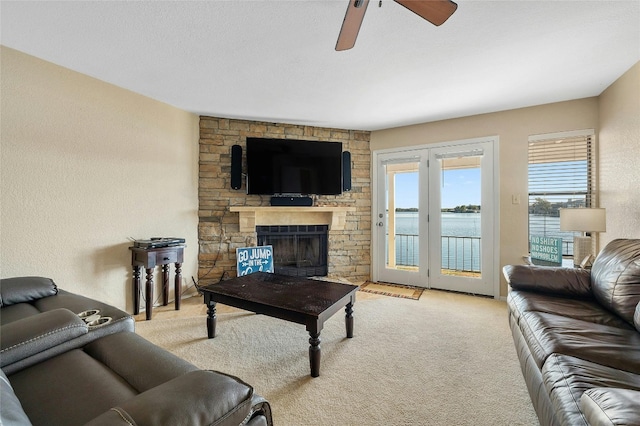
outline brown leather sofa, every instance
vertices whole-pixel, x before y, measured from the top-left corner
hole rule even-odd
[[[1,325],[0,352],[0,425],[55,425],[129,426],[136,425],[272,425],[270,406],[265,399],[254,393],[252,387],[238,378],[219,372],[202,370],[135,334],[133,318],[125,312],[92,299],[59,290],[52,280],[40,277],[20,277],[0,280],[0,321]],[[100,315],[86,316],[97,310]]]
[[[542,425],[640,425],[640,239],[617,239],[608,244],[597,257],[590,271],[585,269],[518,265],[506,265],[502,270],[510,286],[508,300],[509,321],[521,367],[535,410]]]

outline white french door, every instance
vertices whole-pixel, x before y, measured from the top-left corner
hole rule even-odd
[[[374,152],[374,176],[373,277],[375,281],[387,282],[495,296],[500,296],[496,262],[498,250],[497,244],[498,206],[495,152],[498,138],[433,145],[396,151]]]
[[[430,262],[433,266],[430,270],[430,287],[476,294],[496,295],[494,256],[495,240],[494,232],[497,200],[494,196],[493,142],[479,142],[434,148],[430,150],[430,176],[429,199],[430,211],[429,234],[435,237],[430,239]]]
[[[375,175],[378,179],[376,194],[377,194],[374,211],[374,239],[379,242],[379,249],[376,256],[377,272],[375,279],[379,281],[419,286],[425,286],[427,270],[423,267],[426,263],[419,258],[425,255],[427,246],[419,236],[427,233],[426,224],[427,200],[422,194],[421,188],[425,187],[425,181],[428,177],[427,161],[429,152],[419,151],[390,153],[377,155],[377,167]]]

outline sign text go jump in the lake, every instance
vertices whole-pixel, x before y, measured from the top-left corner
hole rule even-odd
[[[237,265],[237,276],[242,276],[257,272],[265,272],[272,273],[274,272],[273,259],[273,248],[270,246],[249,247],[236,249]]]

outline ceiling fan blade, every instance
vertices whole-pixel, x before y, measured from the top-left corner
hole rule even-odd
[[[351,49],[354,45],[366,11],[369,1],[370,0],[350,0],[336,45],[335,50],[339,51]]]
[[[457,9],[457,4],[449,0],[393,0],[435,25],[439,26],[445,22]]]

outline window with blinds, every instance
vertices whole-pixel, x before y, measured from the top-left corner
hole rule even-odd
[[[594,170],[593,135],[574,135],[563,138],[542,139],[535,137],[530,138],[528,150],[528,185],[529,235],[563,238],[563,255],[573,255],[573,233],[560,231],[559,208],[590,207],[594,204]]]

